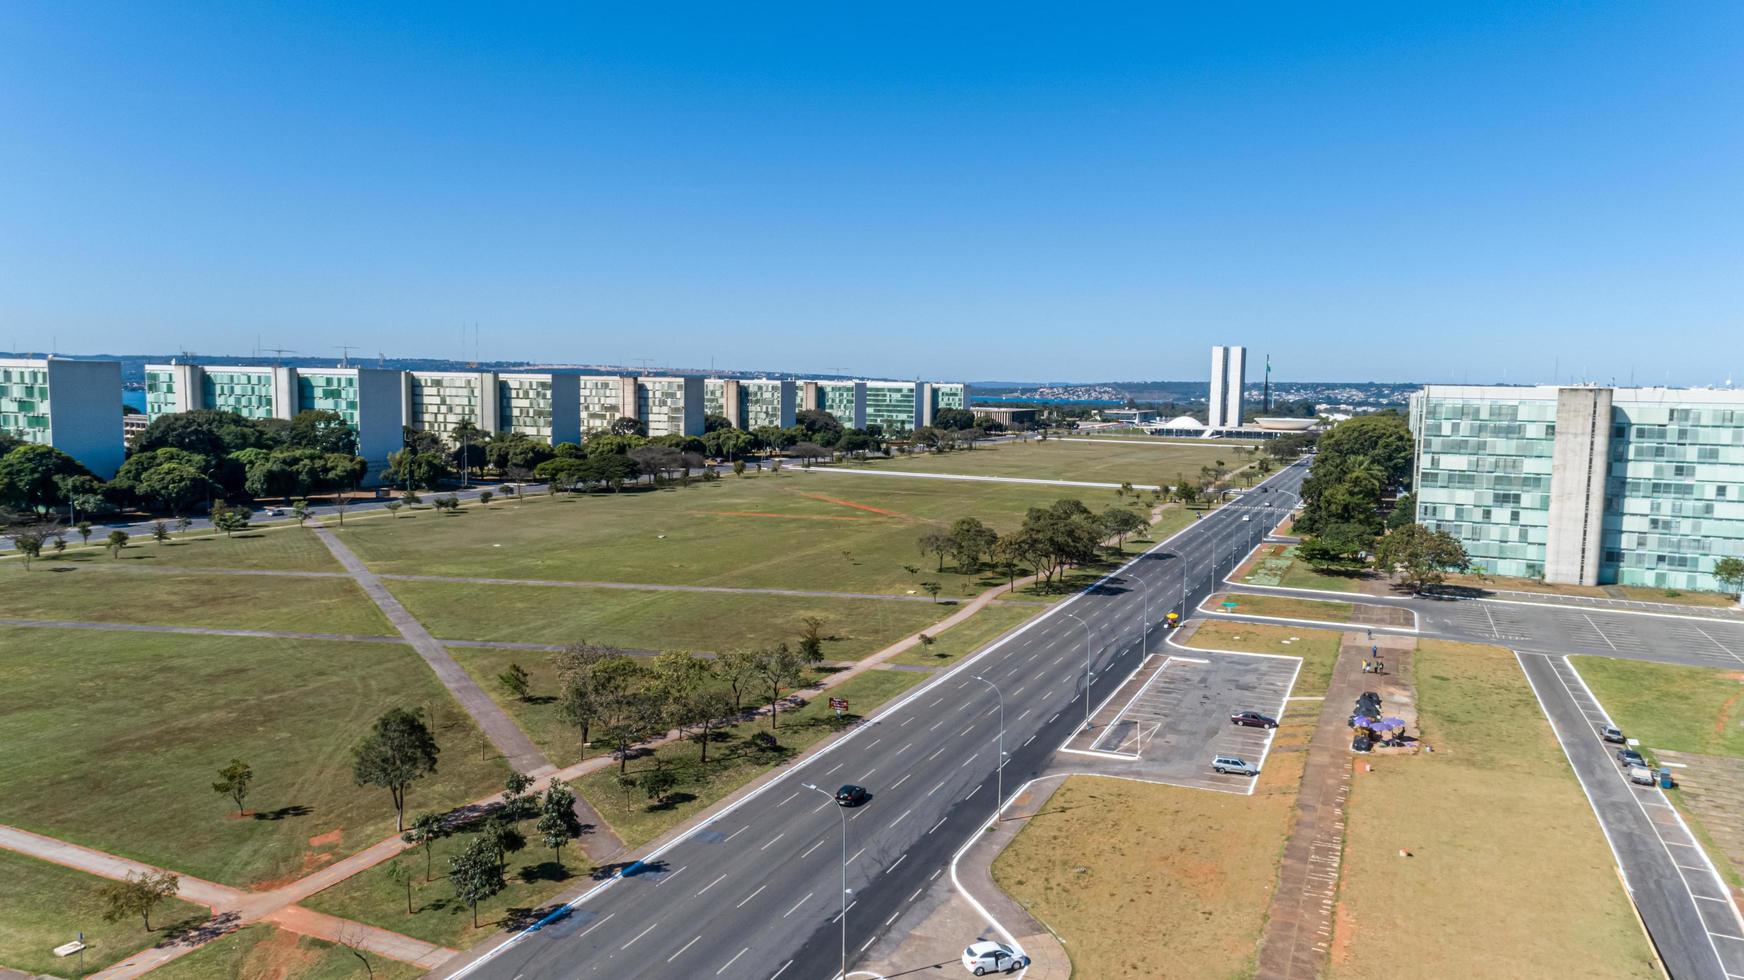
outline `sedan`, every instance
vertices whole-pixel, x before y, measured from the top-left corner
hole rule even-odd
[[[1625,768],[1646,766],[1645,759],[1637,751],[1627,748],[1617,749],[1616,756],[1620,764]]]
[[[1614,726],[1607,726],[1602,729],[1601,735],[1603,740],[1607,742],[1621,744],[1626,742],[1625,736],[1620,729]]]
[[[1239,726],[1272,729],[1277,727],[1278,723],[1275,719],[1253,711],[1243,711],[1231,715],[1230,720],[1232,724]]]
[[[835,796],[836,802],[842,806],[857,806],[865,802],[869,797],[867,790],[860,786],[851,784],[847,784],[840,787]]]
[[[1010,972],[1028,964],[1028,959],[1008,945],[990,941],[979,941],[966,948],[962,957],[963,967],[979,977],[991,972]]]

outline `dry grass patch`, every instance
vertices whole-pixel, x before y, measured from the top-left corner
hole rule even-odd
[[[1323,695],[1329,686],[1343,633],[1333,631],[1298,627],[1213,620],[1200,623],[1185,645],[1196,648],[1293,656],[1303,658],[1303,666],[1292,693],[1295,697]]]
[[[1355,607],[1352,603],[1265,595],[1241,594],[1218,594],[1206,600],[1202,608],[1212,611],[1229,611],[1246,615],[1309,620],[1336,623],[1350,623],[1354,621]],[[1223,602],[1236,602],[1236,609],[1223,610]]]
[[[1596,821],[1512,652],[1494,647],[1424,640],[1414,656],[1420,726],[1433,754],[1374,757],[1358,768],[1352,793],[1330,977],[1391,979],[1405,966],[1412,975],[1431,977],[1490,976],[1528,977],[1561,976],[1646,978],[1660,976]]]

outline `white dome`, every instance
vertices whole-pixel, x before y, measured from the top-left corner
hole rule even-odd
[[[1197,429],[1204,428],[1204,425],[1192,416],[1182,415],[1170,420],[1166,423],[1164,423],[1164,427],[1170,428],[1185,429],[1190,428]]]

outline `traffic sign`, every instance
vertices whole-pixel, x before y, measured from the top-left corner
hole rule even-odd
[[[1225,601],[1220,604],[1224,609],[1232,609],[1236,608],[1238,604],[1233,601]]]
[[[831,697],[829,700],[829,706],[838,713],[849,709],[849,701],[844,698]]]

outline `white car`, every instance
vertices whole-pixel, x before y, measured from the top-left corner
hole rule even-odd
[[[1247,522],[1251,520],[1251,517],[1248,515],[1244,515],[1240,518],[1242,522]]]
[[[1628,777],[1631,782],[1640,785],[1653,786],[1656,782],[1656,775],[1653,770],[1644,766],[1631,766],[1628,772]]]
[[[977,977],[993,972],[1011,972],[1028,964],[1028,958],[1007,945],[991,941],[979,941],[966,948],[962,957],[963,966]]]

